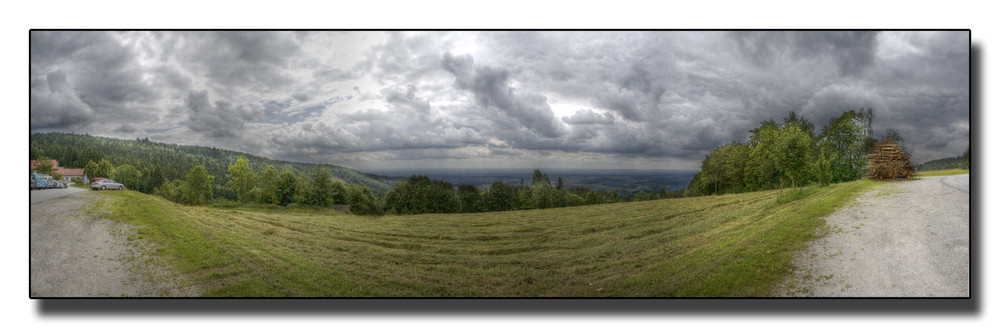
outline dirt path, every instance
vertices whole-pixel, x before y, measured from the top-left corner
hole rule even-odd
[[[128,236],[134,233],[133,227],[111,221],[100,214],[86,215],[84,211],[90,203],[100,199],[96,192],[84,190],[70,195],[32,203],[30,210],[30,296],[43,298],[54,297],[158,297],[197,296],[192,288],[180,288],[174,277],[153,259],[142,256],[145,246],[128,241]]]
[[[828,235],[810,243],[809,248],[796,259],[797,270],[779,290],[778,295],[789,297],[969,297],[969,231],[970,200],[968,190],[969,175],[958,176],[928,177],[913,181],[891,183],[878,187],[862,196],[854,203],[825,218],[830,229]]]

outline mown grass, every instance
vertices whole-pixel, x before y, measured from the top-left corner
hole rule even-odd
[[[821,217],[877,183],[858,181],[811,189],[779,202],[788,190],[539,210],[470,214],[364,217],[329,211],[293,212],[247,209],[240,210],[182,206],[159,198],[130,191],[101,194],[113,209],[112,218],[139,226],[137,236],[159,245],[151,255],[164,257],[208,297],[768,297],[774,286],[792,270],[792,255],[823,230]]]
[[[916,176],[919,177],[942,176],[946,175],[969,174],[971,170],[965,169],[945,169],[943,170],[937,170],[923,171],[917,172]]]

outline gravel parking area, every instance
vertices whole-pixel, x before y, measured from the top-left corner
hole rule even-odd
[[[30,296],[38,298],[77,297],[154,297],[197,296],[192,288],[181,288],[174,277],[153,259],[143,256],[144,246],[129,241],[128,236],[134,233],[134,228],[103,217],[100,213],[88,215],[83,211],[100,197],[96,192],[83,190],[77,193],[32,203],[30,209]]]
[[[791,297],[969,297],[969,238],[970,200],[968,191],[969,175],[956,175],[939,177],[927,177],[912,181],[889,183],[878,187],[862,196],[854,203],[825,218],[829,230],[826,236],[813,241],[796,259],[797,270],[779,290],[778,296]]]

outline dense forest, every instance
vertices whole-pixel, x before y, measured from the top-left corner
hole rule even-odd
[[[236,192],[230,186],[227,174],[228,166],[242,156],[248,160],[248,164],[255,172],[261,172],[268,166],[274,166],[279,172],[287,170],[297,175],[311,174],[316,166],[322,166],[337,178],[345,182],[368,187],[377,195],[384,195],[400,179],[370,174],[341,166],[312,164],[274,160],[239,152],[207,147],[191,146],[152,142],[147,139],[128,140],[85,135],[58,133],[32,133],[30,137],[29,155],[31,159],[45,158],[56,159],[61,166],[67,168],[87,168],[88,163],[94,162],[98,169],[88,170],[90,177],[110,177],[113,170],[123,168],[127,171],[134,169],[140,178],[128,187],[148,194],[166,182],[184,178],[196,166],[200,165],[214,178],[213,185],[213,198],[237,200]]]
[[[760,126],[748,131],[752,134],[746,142],[732,142],[719,147],[707,155],[701,166],[701,171],[694,177],[686,192],[688,196],[744,192],[789,187],[796,187],[814,183],[823,185],[853,180],[863,177],[867,159],[866,155],[871,153],[877,139],[873,134],[872,127],[874,117],[871,109],[849,110],[834,118],[820,131],[816,132],[814,124],[792,112],[779,123],[772,120],[763,121]],[[902,145],[903,139],[895,129],[888,129],[881,139],[895,142]]]

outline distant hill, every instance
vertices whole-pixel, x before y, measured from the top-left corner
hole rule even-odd
[[[918,165],[917,168],[918,171],[925,171],[947,169],[958,169],[965,168],[965,160],[960,155],[955,157],[945,158],[929,161]]]
[[[317,164],[326,166],[332,175],[346,182],[369,187],[379,197],[387,192],[400,178],[365,173],[354,169],[334,165],[293,162],[275,160],[251,154],[208,147],[152,142],[147,139],[119,139],[86,135],[59,133],[32,133],[30,137],[29,157],[34,160],[41,155],[57,160],[61,166],[68,168],[83,168],[91,160],[97,162],[106,157],[114,166],[129,164],[135,167],[143,173],[143,181],[138,189],[146,193],[168,181],[184,178],[185,174],[194,166],[203,165],[209,173],[215,177],[215,181],[224,196],[229,196],[224,187],[228,181],[227,168],[240,156],[245,156],[254,170],[259,173],[269,165],[273,165],[280,171],[288,169],[300,175],[312,172]]]

